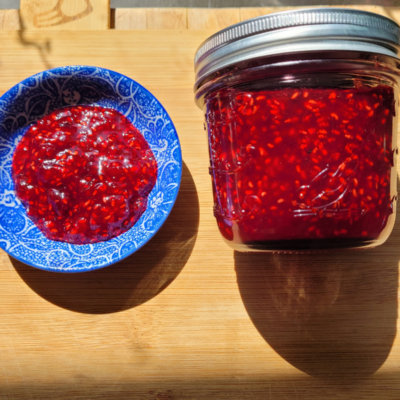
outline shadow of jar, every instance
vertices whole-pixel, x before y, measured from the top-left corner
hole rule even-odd
[[[235,266],[240,293],[246,309],[253,323],[266,342],[283,358],[298,369],[311,375],[334,380],[354,382],[376,372],[386,360],[392,347],[396,334],[398,299],[398,268],[400,257],[400,211],[397,210],[395,227],[389,239],[382,245],[374,249],[357,251],[340,251],[323,254],[303,254],[235,253]]]

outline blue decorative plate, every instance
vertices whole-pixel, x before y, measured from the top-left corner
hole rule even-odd
[[[42,72],[26,79],[12,88],[0,98],[0,247],[15,258],[27,264],[45,270],[61,272],[82,272],[96,269],[110,265],[132,254],[152,238],[165,221],[174,205],[180,185],[182,169],[182,160],[179,140],[174,126],[169,116],[161,104],[149,91],[133,80],[116,72],[96,67],[80,66],[69,66],[57,68]],[[128,231],[121,235],[108,241],[87,245],[76,245],[48,240],[27,216],[24,207],[15,195],[11,172],[12,156],[17,144],[28,127],[37,120],[59,108],[74,104],[90,104],[116,109],[127,117],[142,133],[152,149],[158,164],[158,175],[156,184],[149,196],[147,209],[136,224]]]

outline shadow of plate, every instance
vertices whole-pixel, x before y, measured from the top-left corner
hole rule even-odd
[[[10,257],[12,263],[20,276],[32,290],[48,301],[63,308],[81,313],[98,314],[111,313],[126,310],[144,303],[148,301],[163,291],[180,273],[189,258],[196,240],[199,221],[199,204],[196,188],[192,177],[185,163],[183,163],[182,181],[179,194],[175,205],[168,219],[155,236],[142,248],[129,257],[114,265],[99,270],[76,274],[59,274],[33,268]]]

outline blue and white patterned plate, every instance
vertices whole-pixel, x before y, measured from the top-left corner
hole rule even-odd
[[[80,66],[69,66],[52,69],[29,77],[12,88],[0,98],[0,247],[16,259],[35,267],[46,270],[60,272],[82,272],[96,269],[110,265],[130,255],[148,242],[164,223],[174,205],[180,185],[182,169],[182,161],[180,145],[176,130],[169,116],[161,104],[149,91],[133,80],[116,72],[96,67]],[[121,235],[108,241],[87,245],[72,245],[47,239],[27,216],[23,206],[15,195],[11,174],[12,156],[17,144],[30,125],[42,117],[57,109],[72,104],[90,104],[116,109],[127,117],[142,133],[152,149],[158,164],[158,175],[156,184],[149,196],[147,209],[136,224],[128,231]]]

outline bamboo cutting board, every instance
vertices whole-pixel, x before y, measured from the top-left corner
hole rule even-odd
[[[207,142],[202,123],[202,113],[193,103],[193,58],[195,49],[211,32],[175,29],[167,31],[106,31],[0,32],[0,95],[21,80],[46,68],[76,64],[94,65],[115,70],[136,80],[149,89],[165,106],[177,128],[183,152],[184,170],[181,190],[174,210],[161,230],[145,247],[119,264],[94,272],[72,275],[49,273],[26,266],[0,252],[0,399],[219,399],[284,400],[355,399],[398,400],[400,396],[400,340],[396,337],[397,329],[400,244],[400,215],[388,243],[373,250],[325,255],[253,255],[233,252],[221,241],[212,212],[211,182],[208,172]]]

